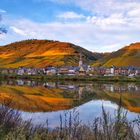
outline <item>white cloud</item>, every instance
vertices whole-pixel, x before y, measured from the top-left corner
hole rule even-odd
[[[63,22],[63,20],[58,21],[60,22],[44,23],[40,23],[34,22],[28,19],[24,19],[10,20],[7,24],[12,27],[13,35],[6,34],[9,38],[10,42],[13,38],[13,41],[23,39],[31,38],[46,39],[50,39],[64,41],[72,42],[92,51],[96,51],[102,52],[109,51],[113,51],[118,49],[129,43],[140,41],[139,37],[140,29],[140,1],[138,0],[123,0],[125,1],[119,0],[99,0],[101,1],[91,0],[49,0],[51,1],[66,4],[70,3],[78,6],[84,10],[90,12],[90,16],[84,16],[84,12],[79,14],[72,11],[68,11],[63,13],[59,13],[56,20],[58,20],[58,16],[61,19],[64,19],[68,22]],[[35,0],[40,2],[43,0]],[[74,19],[75,22],[70,21]],[[15,38],[12,36],[17,36]]]
[[[128,16],[133,17],[139,17],[140,19],[140,6],[136,8],[129,11],[128,12]]]
[[[129,43],[138,41],[139,40],[139,36],[140,28],[136,26],[127,26],[126,27],[127,23],[124,23],[125,25],[120,24],[120,22],[116,22],[119,24],[115,24],[111,22],[106,22],[108,23],[104,25],[104,29],[101,25],[102,24],[97,25],[92,22],[86,22],[88,21],[76,23],[65,23],[61,22],[45,23],[39,23],[26,19],[19,19],[17,20],[13,20],[8,23],[11,27],[13,33],[10,33],[10,38],[8,38],[9,34],[8,33],[7,38],[11,41],[17,41],[17,40],[34,38],[41,39],[47,39],[65,41],[74,43],[92,51],[100,51],[98,52],[112,51],[116,50]],[[122,17],[116,15],[112,17],[120,17],[118,18]],[[11,37],[12,39],[14,35],[16,38],[10,40]]]
[[[84,10],[90,12],[90,16],[88,17],[87,18],[88,22],[91,22],[96,25],[104,27],[112,25],[121,25],[134,26],[139,26],[140,22],[140,1],[138,0],[100,0],[99,1],[95,0],[49,0],[56,3],[68,4],[70,4],[78,6]]]
[[[111,15],[105,18],[103,17],[99,17],[95,16],[87,17],[87,21],[92,23],[96,25],[104,27],[114,25],[112,26],[117,25],[122,25],[127,24],[127,21],[125,17],[124,18],[122,14],[111,14]]]
[[[16,33],[20,35],[26,36],[27,34],[22,30],[16,27],[12,26],[10,28]]]
[[[67,11],[69,12],[62,13],[57,16],[58,18],[67,19],[81,19],[85,18],[85,16],[81,14],[78,14],[72,11]]]
[[[111,14],[120,12],[125,13],[131,10],[140,9],[140,1],[138,0],[97,0],[99,1],[95,0],[49,0],[56,3],[68,4],[72,4],[78,6],[84,10],[91,12],[95,15],[95,14],[99,16],[109,16]]]

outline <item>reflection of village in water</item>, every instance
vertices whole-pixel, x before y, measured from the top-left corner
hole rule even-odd
[[[99,83],[85,83],[87,82],[82,83],[78,82],[79,83],[73,82],[42,82],[26,80],[13,80],[15,81],[9,80],[11,81],[1,81],[1,84],[11,85],[26,86],[34,87],[37,86],[42,86],[46,88],[51,89],[56,88],[68,91],[75,91],[79,93],[80,96],[84,91],[90,92],[94,91],[94,88],[97,88],[101,90],[101,91],[115,93],[125,93],[123,92],[132,93],[140,93],[140,85],[135,83]]]
[[[106,83],[100,82],[85,82],[59,81],[55,82],[51,81],[41,81],[25,80],[21,80],[17,79],[19,80],[0,81],[0,90],[1,88],[0,95],[0,101],[2,101],[2,99],[12,99],[13,105],[12,103],[12,107],[17,109],[27,111],[25,112],[30,112],[55,111],[71,109],[75,107],[80,107],[80,106],[90,102],[91,101],[95,102],[100,101],[110,101],[112,105],[114,104],[119,105],[120,101],[120,97],[122,100],[121,105],[126,109],[132,112],[140,112],[140,84],[138,83],[131,83],[125,82],[121,83],[117,82],[113,83],[113,82]]]

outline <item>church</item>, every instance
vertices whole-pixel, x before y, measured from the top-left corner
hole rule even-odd
[[[80,53],[79,66],[79,70],[78,75],[83,76],[87,75],[86,74],[86,70],[85,70],[83,65],[82,54]]]

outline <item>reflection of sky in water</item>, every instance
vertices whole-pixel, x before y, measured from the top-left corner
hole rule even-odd
[[[96,101],[94,100],[80,106],[76,108],[80,115],[80,120],[85,123],[91,122],[95,117],[101,117],[102,115],[102,105],[103,105],[106,111],[107,112],[108,112],[113,116],[111,117],[115,116],[115,113],[118,106],[116,104],[112,103],[109,101],[100,100]],[[63,116],[65,111],[58,111],[54,112],[50,112],[42,113],[44,112],[32,113],[22,112],[22,118],[26,120],[31,119],[32,119],[33,124],[40,124],[44,125],[47,119],[49,120],[49,127],[54,127],[59,126],[59,122],[60,114]],[[128,120],[132,120],[136,118],[138,114],[127,111],[129,112],[128,113],[127,116]],[[125,109],[124,111],[126,111]]]
[[[80,119],[81,120],[85,123],[91,122],[95,117],[101,117],[102,115],[102,105],[103,105],[107,113],[108,111],[114,118],[117,107],[118,108],[117,104],[113,103],[113,101],[95,100],[90,101],[89,100],[93,99],[106,99],[111,100],[112,97],[116,102],[118,100],[117,96],[119,97],[122,93],[123,95],[127,94],[128,96],[128,100],[126,97],[126,101],[130,102],[130,105],[135,105],[135,102],[138,107],[139,107],[140,84],[138,83],[104,83],[96,82],[90,83],[80,82],[82,83],[74,82],[59,82],[55,83],[51,82],[45,82],[29,81],[25,80],[25,81],[21,80],[17,80],[15,84],[15,81],[0,81],[5,85],[11,85],[14,87],[15,85],[19,85],[19,87],[23,87],[25,86],[30,88],[31,90],[35,88],[41,87],[48,92],[48,90],[52,91],[54,89],[59,89],[63,91],[63,92],[58,94],[57,92],[53,95],[57,94],[62,96],[65,98],[69,97],[69,95],[72,99],[76,99],[82,103],[88,100],[89,102],[81,105],[77,108],[78,113],[79,111],[80,117],[79,115]],[[27,120],[32,119],[33,124],[41,124],[45,125],[47,118],[49,121],[49,125],[50,127],[54,127],[59,125],[60,113],[64,118],[64,112],[67,112],[65,111],[57,111],[53,112],[41,112],[35,113],[23,112],[21,113],[24,120]],[[136,118],[137,114],[129,111],[128,112],[127,116],[129,120],[132,120]],[[116,94],[116,96],[112,96],[109,94]],[[18,90],[16,90],[16,94],[18,94]],[[133,95],[135,95],[134,98],[134,103],[133,100]],[[88,93],[87,96],[85,96],[87,92]],[[94,98],[94,94],[92,93],[96,93]],[[22,96],[20,93],[19,91],[19,95]],[[102,94],[103,94],[103,98],[102,98]],[[73,109],[69,110],[72,111]],[[91,94],[92,96],[89,95]]]

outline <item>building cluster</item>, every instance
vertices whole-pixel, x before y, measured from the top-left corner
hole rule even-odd
[[[134,76],[140,76],[140,67],[129,66],[125,67],[117,67],[114,66],[110,67],[94,67],[92,71],[96,74],[98,75],[109,76],[131,76],[129,77]]]
[[[63,75],[72,76],[76,75],[83,76],[95,76],[99,75],[104,76],[120,76],[118,75],[125,76],[129,76],[131,77],[136,76],[140,76],[140,67],[135,67],[131,66],[125,67],[114,67],[116,66],[108,67],[94,67],[89,65],[83,64],[82,57],[80,54],[79,66],[67,66],[55,67],[51,66],[44,68],[29,68],[25,67],[13,68],[6,68],[0,69],[0,73],[3,74],[13,74],[21,76],[24,75],[37,75],[41,74],[48,75]]]

